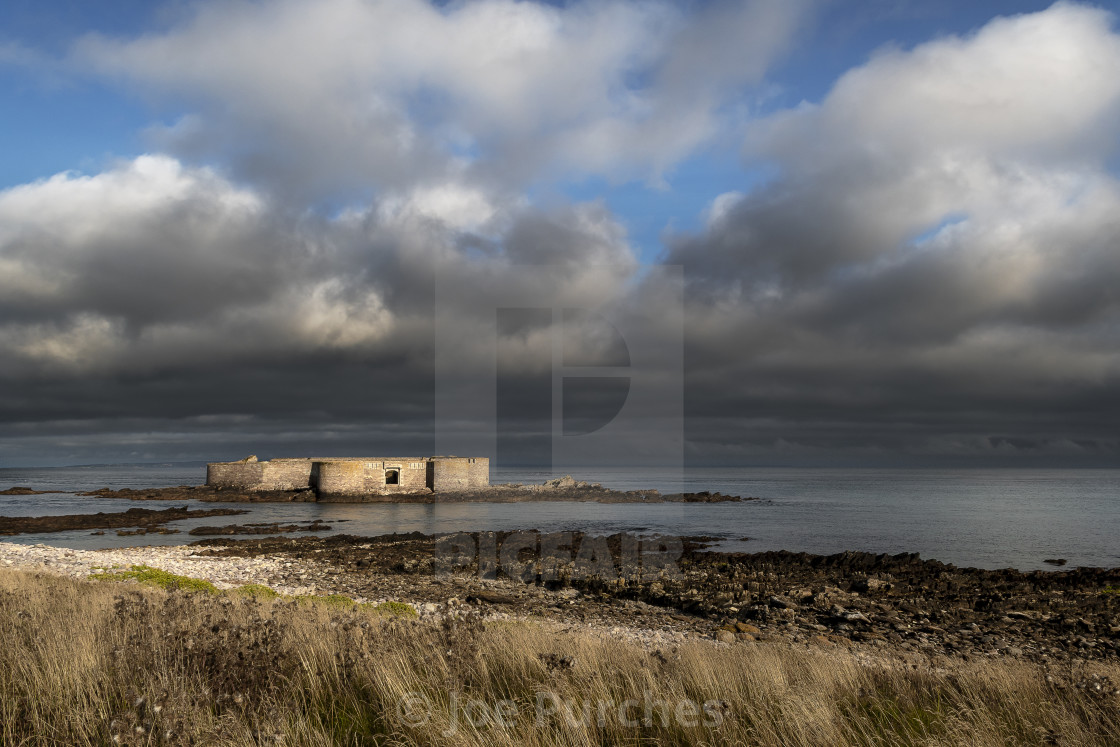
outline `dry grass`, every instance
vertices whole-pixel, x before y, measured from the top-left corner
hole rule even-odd
[[[1025,662],[959,663],[940,673],[891,664],[868,665],[847,651],[801,650],[759,643],[720,647],[698,642],[662,652],[583,634],[560,635],[527,623],[494,625],[465,621],[435,625],[366,608],[271,598],[266,594],[211,594],[122,583],[92,583],[0,570],[0,743],[7,745],[86,744],[354,744],[537,745],[553,744],[974,745],[1036,744],[1101,745],[1120,743],[1118,697],[1047,683],[1043,669]],[[1120,666],[1098,666],[1077,676],[1102,675],[1120,683]],[[506,724],[495,724],[499,707]]]

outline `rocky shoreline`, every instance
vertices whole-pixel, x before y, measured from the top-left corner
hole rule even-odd
[[[43,495],[48,494],[53,491],[43,491],[34,489],[29,487],[19,486],[15,486],[4,490],[0,490],[0,496],[22,496]]]
[[[709,491],[663,494],[656,490],[619,491],[604,487],[600,484],[574,480],[569,476],[539,484],[502,484],[464,491],[432,493],[426,492],[363,496],[317,496],[313,490],[285,491],[248,491],[240,489],[203,486],[180,486],[145,489],[116,489],[105,488],[77,494],[81,496],[144,501],[171,501],[194,500],[206,502],[252,502],[397,503],[424,503],[494,502],[499,503],[558,501],[616,503],[708,503],[753,501],[759,498],[727,495]]]
[[[318,519],[311,521],[290,524],[268,523],[235,524],[219,526],[201,526],[190,530],[188,534],[194,536],[268,535],[301,532],[324,532],[333,530],[333,526]]]
[[[130,534],[144,534],[163,529],[168,522],[186,519],[246,514],[244,510],[220,508],[222,509],[192,510],[187,506],[159,510],[139,508],[131,508],[123,512],[29,517],[16,517],[0,516],[0,536],[91,529],[120,529],[138,527],[143,530]],[[172,533],[177,530],[165,530]]]
[[[1045,662],[1077,660],[1116,660],[1120,655],[1120,569],[1078,569],[1038,572],[960,568],[906,554],[891,556],[853,553],[825,556],[780,552],[746,554],[710,552],[702,538],[683,538],[676,574],[643,579],[620,564],[618,578],[580,577],[569,564],[553,578],[512,579],[468,564],[451,574],[436,573],[438,538],[417,533],[405,535],[202,540],[190,546],[89,551],[0,543],[0,565],[82,577],[96,566],[142,564],[214,582],[221,587],[251,583],[265,584],[284,594],[341,594],[360,601],[400,601],[412,604],[423,617],[470,614],[486,619],[541,619],[641,640],[711,639],[731,645],[760,641],[815,647],[839,647],[897,657],[923,659],[1009,657]],[[504,540],[507,534],[467,535],[478,542]],[[616,553],[628,537],[616,534],[607,542]],[[575,533],[573,550],[584,540]]]
[[[570,564],[556,582],[480,578],[476,564],[447,579],[433,574],[436,537],[413,534],[370,538],[344,537],[249,540],[209,551],[226,557],[284,556],[305,565],[300,574],[346,593],[362,594],[371,589],[400,591],[434,603],[474,596],[479,604],[526,615],[553,614],[600,625],[664,626],[725,641],[774,640],[825,646],[858,646],[934,656],[1011,656],[1042,660],[1075,656],[1089,660],[1120,656],[1120,569],[1077,568],[1066,572],[965,569],[908,554],[888,556],[854,552],[828,556],[784,552],[726,553],[708,551],[702,538],[684,538],[678,578],[640,579],[628,576],[624,566],[618,579],[580,578]],[[609,538],[610,550],[619,558],[625,534]],[[488,533],[499,546],[506,534]],[[576,533],[572,552],[583,539]]]

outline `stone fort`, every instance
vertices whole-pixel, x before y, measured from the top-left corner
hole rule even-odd
[[[489,486],[489,459],[469,457],[323,458],[280,458],[259,462],[255,456],[236,462],[207,464],[207,485],[216,488],[231,488],[249,491],[291,491],[314,490],[319,497],[344,496],[387,496],[406,493],[451,492]]]

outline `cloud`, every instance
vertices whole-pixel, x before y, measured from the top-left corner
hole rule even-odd
[[[1001,435],[999,429],[1028,434],[1039,444],[1063,441],[1062,418],[1089,440],[1104,441],[1117,414],[1114,392],[1120,370],[1116,330],[1120,321],[1120,184],[1110,168],[1120,133],[1120,42],[1109,13],[1063,2],[1043,12],[994,20],[969,37],[944,37],[907,50],[889,49],[842,76],[822,102],[777,113],[751,126],[746,141],[746,155],[771,162],[778,176],[749,194],[716,199],[705,232],[675,238],[668,259],[686,266],[690,290],[690,388],[724,387],[725,399],[693,397],[694,413],[749,412],[739,435],[752,431],[839,447],[843,441],[894,440],[896,447],[935,452],[956,427],[963,444]],[[1072,424],[1086,407],[1100,407],[1100,418]],[[758,416],[782,418],[786,428],[759,427]],[[905,438],[892,435],[891,423],[904,424]],[[845,423],[834,433],[827,422]]]
[[[105,173],[89,176],[68,173],[0,192],[0,259],[6,267],[0,304],[6,319],[33,319],[65,313],[91,313],[124,318],[135,324],[198,318],[210,315],[215,297],[239,298],[250,302],[266,293],[285,246],[262,217],[263,203],[252,193],[236,188],[206,169],[188,170],[171,158],[144,156]]]
[[[578,2],[558,7],[542,3],[488,0],[437,7],[421,0],[299,2],[280,0],[267,3],[202,3],[193,16],[165,32],[129,39],[86,36],[71,51],[74,66],[147,92],[173,110],[184,103],[190,108],[174,124],[152,130],[157,144],[185,158],[228,161],[238,175],[274,192],[311,200],[376,189],[409,189],[430,180],[443,181],[466,170],[481,185],[519,187],[543,174],[655,179],[722,128],[722,107],[741,94],[741,86],[757,83],[776,56],[784,52],[807,9],[807,2],[715,3],[695,9],[670,3]]]
[[[920,150],[984,153],[991,157],[1064,160],[1096,157],[1113,150],[1120,82],[1110,71],[1120,62],[1110,14],[1100,9],[1059,2],[1044,12],[994,19],[970,36],[941,38],[906,51],[891,46],[874,55],[869,62],[841,76],[821,106],[806,105],[772,118],[752,140],[752,145],[765,153],[781,156],[810,170],[832,167],[847,156],[906,157]],[[824,134],[844,140],[845,149],[813,137]],[[804,150],[813,141],[817,147]]]
[[[167,156],[142,156],[95,176],[67,173],[0,192],[0,265],[5,269],[0,304],[7,329],[38,341],[21,345],[13,360],[69,361],[80,368],[89,355],[65,352],[80,342],[83,351],[95,337],[103,350],[165,351],[166,357],[203,351],[238,357],[262,346],[294,352],[323,348],[376,349],[409,314],[430,315],[432,279],[437,271],[455,273],[466,292],[478,292],[511,265],[554,261],[571,271],[556,277],[569,280],[574,292],[604,293],[618,277],[597,269],[602,265],[635,266],[623,229],[601,205],[591,203],[545,212],[520,203],[500,210],[479,192],[451,183],[390,196],[363,211],[349,211],[334,219],[294,214],[250,189],[237,187],[206,168],[190,168]],[[468,250],[476,245],[487,248],[488,263]],[[471,232],[488,224],[495,233],[488,237]]]
[[[463,298],[477,299],[496,287],[516,282],[518,264],[545,261],[556,264],[549,286],[572,304],[618,294],[636,262],[620,225],[600,204],[567,205],[545,212],[522,203],[495,205],[478,191],[454,182],[396,194],[330,219],[294,210],[250,188],[239,187],[209,169],[188,166],[168,156],[145,155],[94,175],[67,173],[0,192],[0,419],[9,431],[4,453],[25,453],[30,442],[101,429],[130,442],[121,423],[194,439],[221,422],[233,428],[211,444],[179,445],[202,458],[241,442],[244,431],[265,435],[272,448],[291,448],[299,433],[305,450],[322,440],[348,450],[399,449],[410,443],[417,452],[432,451],[433,315],[436,273],[452,278]],[[474,305],[464,303],[459,339],[490,320],[467,313]],[[75,442],[89,453],[112,444],[79,438]],[[468,368],[476,351],[467,349],[461,361]]]

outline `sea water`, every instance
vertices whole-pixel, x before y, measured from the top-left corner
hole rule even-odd
[[[187,504],[194,508],[228,507],[247,510],[246,515],[185,520],[168,524],[180,534],[119,537],[111,528],[99,536],[83,530],[0,538],[9,541],[88,549],[136,545],[179,544],[198,539],[187,534],[192,527],[230,523],[326,521],[338,532],[368,536],[398,532],[437,533],[459,531],[533,529],[542,531],[633,532],[717,537],[716,548],[736,551],[786,550],[825,554],[854,550],[881,553],[913,552],[962,567],[1048,569],[1045,558],[1065,558],[1068,566],[1120,567],[1120,470],[702,468],[682,472],[596,467],[574,476],[624,490],[656,488],[664,492],[709,490],[758,499],[739,503],[602,504],[582,502],[375,504],[145,502],[79,497],[72,493],[104,487],[157,487],[204,483],[204,465],[130,465],[31,469],[0,469],[0,489],[16,485],[60,492],[35,496],[0,496],[0,516],[29,516],[120,511],[137,506],[155,509]],[[552,475],[528,470],[494,469],[491,481],[539,483]]]

